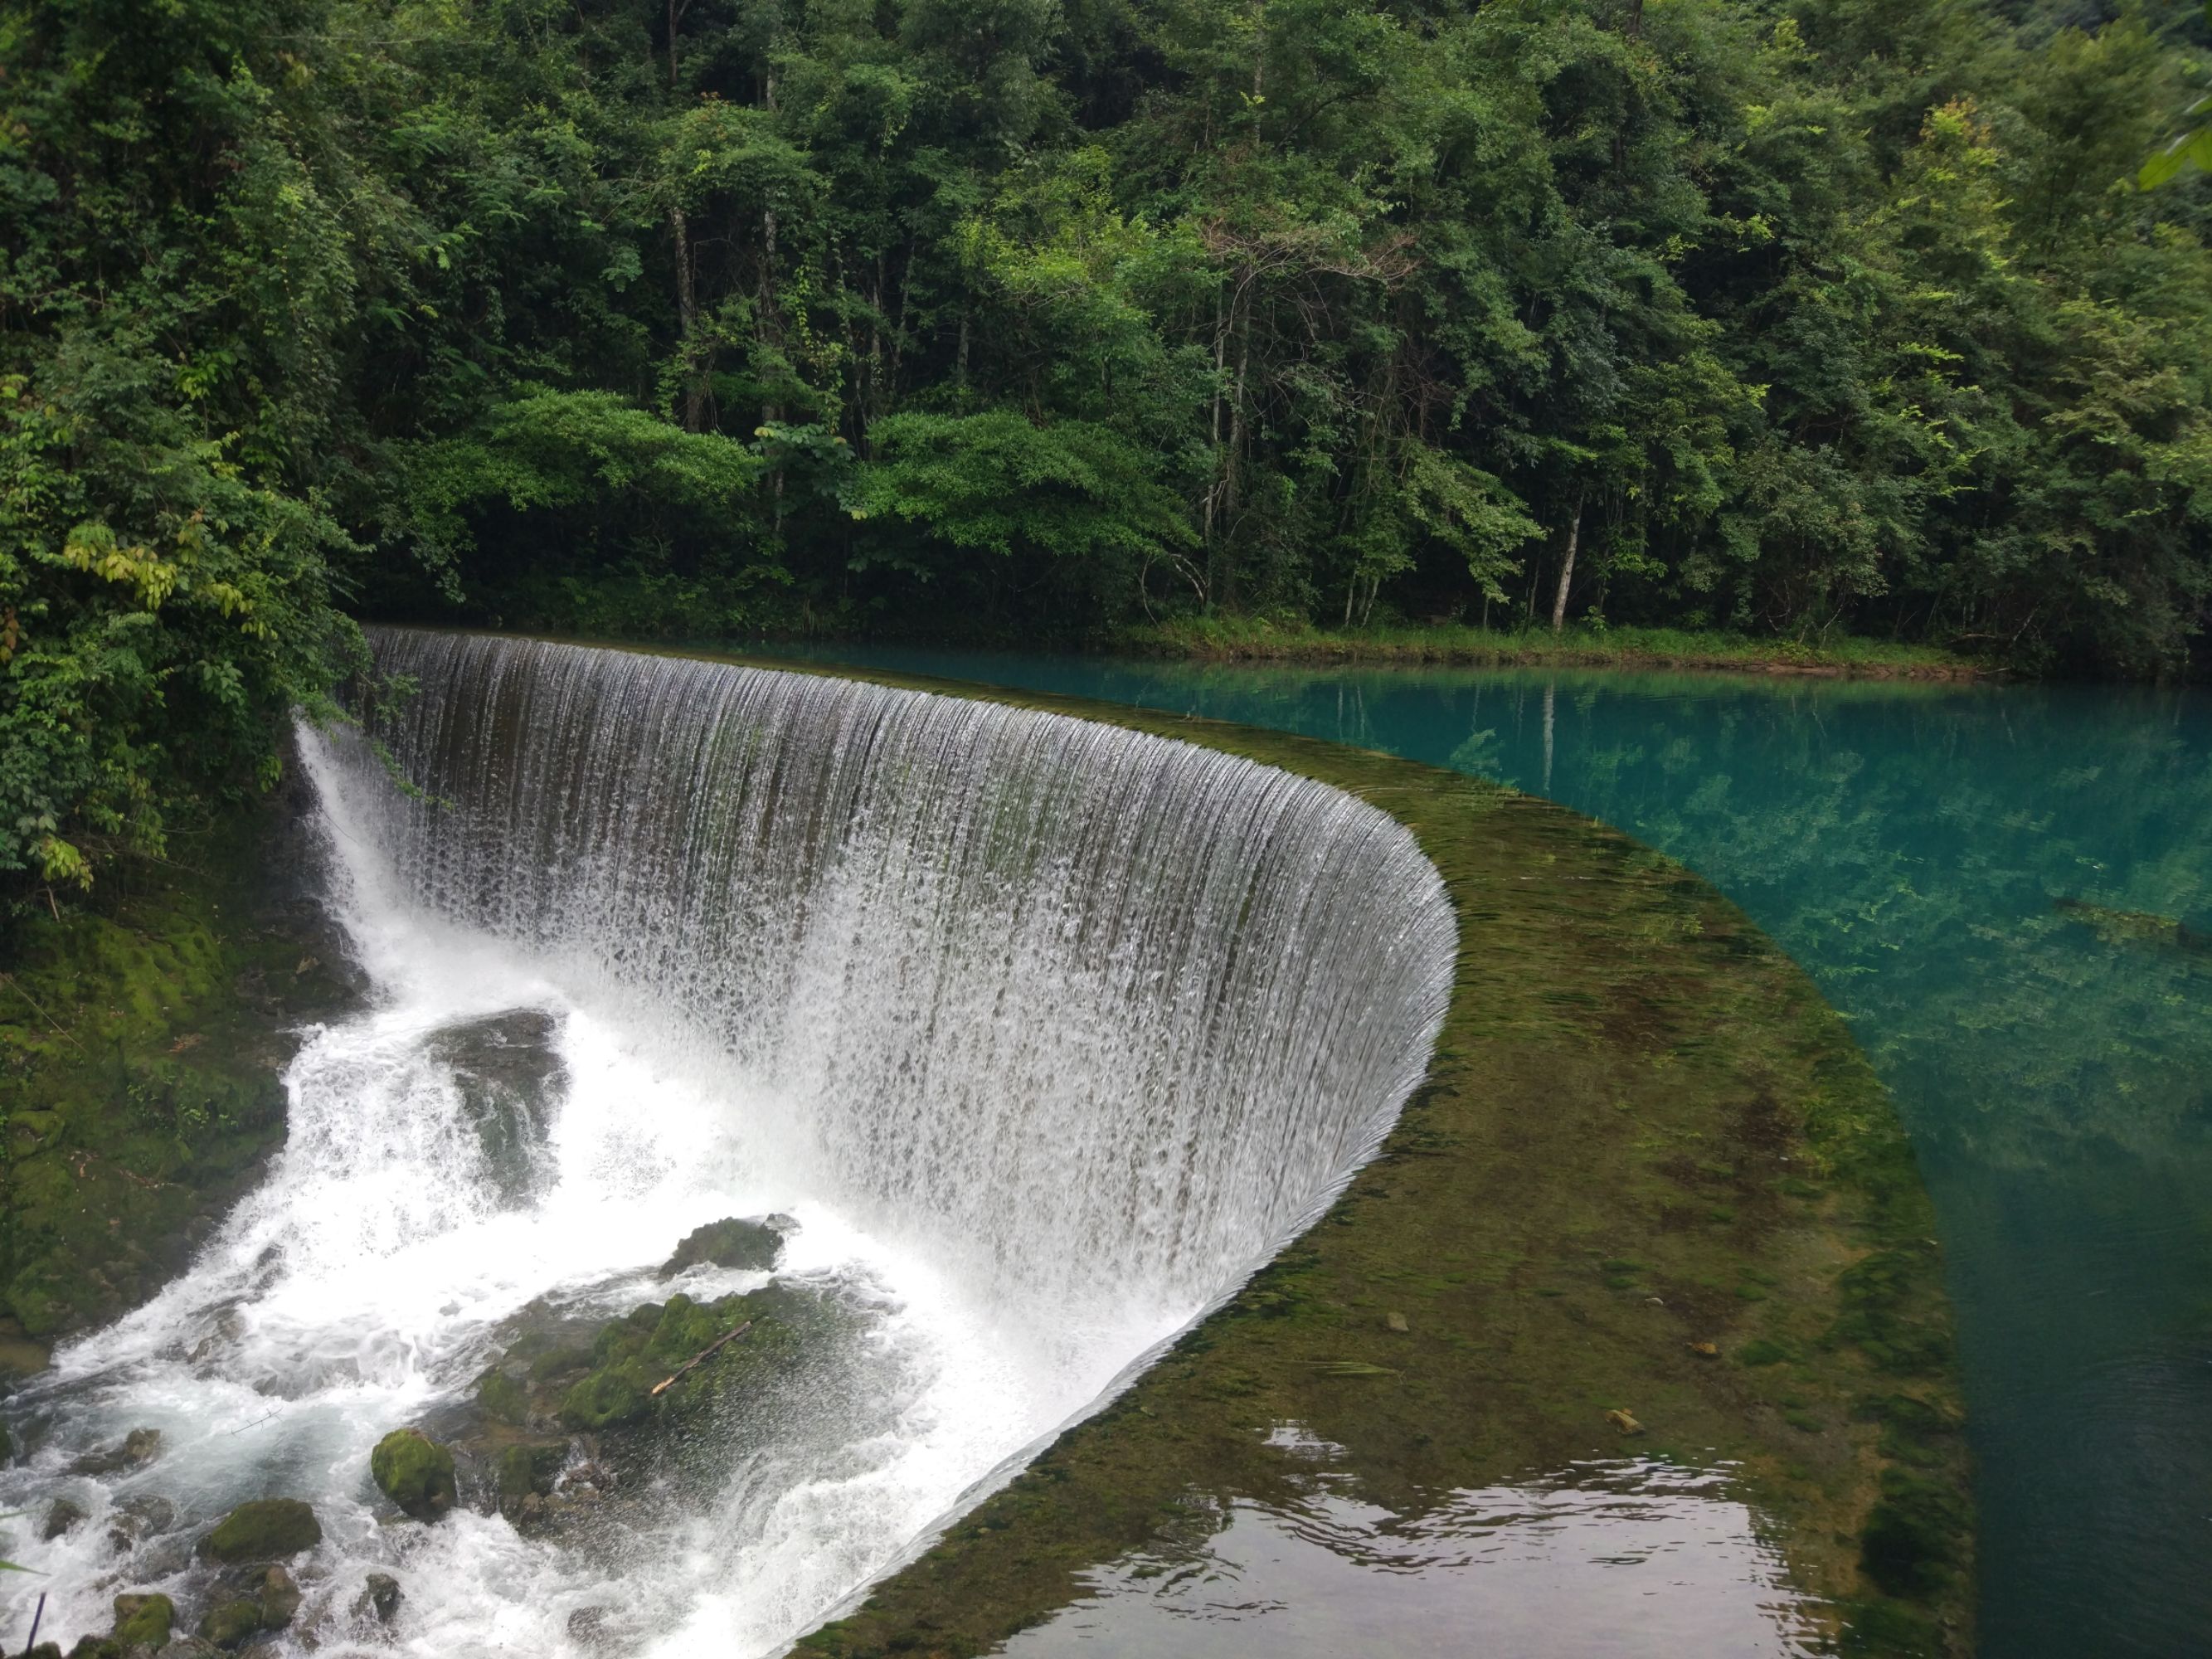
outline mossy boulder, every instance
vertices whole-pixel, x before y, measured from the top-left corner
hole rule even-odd
[[[418,1520],[432,1521],[451,1510],[457,1498],[454,1459],[450,1450],[412,1427],[395,1431],[380,1439],[371,1455],[371,1474],[378,1487],[408,1515]]]
[[[116,1621],[112,1635],[112,1641],[121,1647],[142,1646],[158,1650],[168,1641],[175,1620],[174,1604],[167,1595],[157,1593],[119,1595],[113,1601]]]
[[[278,1630],[289,1626],[296,1614],[303,1599],[302,1593],[290,1574],[281,1565],[270,1565],[264,1576],[259,1601],[263,1628],[270,1630]]]
[[[518,1504],[526,1497],[549,1494],[567,1457],[568,1449],[564,1442],[511,1443],[500,1451],[494,1464],[498,1500],[502,1511]]]
[[[562,1398],[561,1419],[573,1428],[595,1432],[641,1422],[651,1413],[653,1380],[644,1368],[632,1360],[597,1369],[572,1386]]]
[[[294,1498],[265,1498],[242,1503],[199,1542],[198,1552],[205,1559],[228,1564],[265,1562],[285,1559],[320,1544],[323,1534],[319,1522],[310,1505]]]
[[[528,1420],[530,1397],[521,1384],[496,1368],[483,1374],[477,1382],[476,1392],[477,1404],[487,1416],[500,1422],[520,1427]]]
[[[561,1419],[572,1427],[593,1432],[641,1422],[653,1412],[655,1387],[748,1318],[750,1298],[733,1297],[703,1304],[679,1293],[663,1304],[647,1304],[601,1329],[592,1350],[592,1369],[565,1393],[561,1405]]]
[[[767,1271],[774,1269],[782,1251],[781,1231],[766,1220],[726,1218],[700,1227],[684,1237],[659,1272],[662,1278],[672,1277],[695,1265],[709,1264],[726,1269],[746,1271]]]
[[[258,1601],[236,1597],[211,1607],[200,1620],[197,1632],[201,1640],[225,1648],[239,1646],[262,1629],[262,1611]]]

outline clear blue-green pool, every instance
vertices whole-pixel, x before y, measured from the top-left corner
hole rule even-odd
[[[1981,1651],[2001,1659],[2212,1652],[2212,696],[2202,692],[2067,687],[1961,687],[1595,672],[1223,666],[839,647],[820,657],[1205,714],[1333,738],[1498,779],[1613,823],[1680,859],[1729,895],[1802,963],[1853,1024],[1913,1134],[1941,1216],[1972,1408],[1981,1525]]]

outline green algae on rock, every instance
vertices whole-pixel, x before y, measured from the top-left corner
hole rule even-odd
[[[196,1633],[203,1640],[221,1647],[235,1647],[263,1629],[262,1609],[258,1601],[240,1597],[223,1601],[210,1607],[198,1622]]]
[[[258,807],[173,841],[173,863],[119,865],[79,907],[57,918],[40,909],[10,919],[0,963],[0,1383],[43,1368],[52,1340],[121,1315],[179,1272],[220,1215],[258,1180],[264,1159],[283,1142],[285,1101],[278,1074],[295,1048],[295,1027],[349,1002],[359,988],[336,933],[308,888],[318,858],[307,836],[308,793],[296,780]]]
[[[454,1458],[452,1452],[414,1427],[405,1427],[386,1435],[373,1450],[370,1462],[372,1477],[380,1490],[407,1515],[417,1520],[434,1521],[453,1509],[457,1498]]]
[[[250,1500],[237,1506],[198,1543],[198,1553],[206,1559],[232,1565],[275,1562],[319,1546],[323,1535],[320,1522],[309,1505],[301,1500],[280,1498]]]
[[[121,1647],[142,1646],[158,1650],[167,1642],[175,1620],[174,1604],[167,1595],[155,1592],[118,1595],[113,1601],[116,1621],[111,1640]]]
[[[726,1218],[699,1227],[684,1239],[660,1270],[660,1278],[671,1278],[695,1265],[708,1264],[730,1270],[770,1271],[775,1267],[782,1250],[782,1235],[772,1221]]]

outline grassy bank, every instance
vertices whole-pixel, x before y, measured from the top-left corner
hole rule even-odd
[[[295,1046],[289,1030],[350,995],[321,912],[303,890],[307,856],[295,793],[172,842],[175,862],[121,863],[82,904],[13,918],[0,952],[0,1383],[44,1367],[51,1342],[124,1313],[179,1272],[214,1221],[258,1178],[264,1158],[283,1142],[285,1097],[277,1075]]]
[[[1695,670],[1820,677],[1965,680],[1990,674],[1988,665],[1935,648],[1838,635],[1817,643],[1672,629],[1571,627],[1557,635],[1546,629],[1496,630],[1456,624],[1334,629],[1253,617],[1213,617],[1182,620],[1129,629],[1116,643],[1127,651],[1199,659],[1584,666]]]

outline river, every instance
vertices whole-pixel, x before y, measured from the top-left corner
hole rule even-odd
[[[1938,1210],[1960,1334],[1980,1504],[1980,1650],[1996,1659],[2201,1653],[2212,1622],[2212,698],[2203,692],[2076,687],[1965,686],[1608,672],[1223,665],[838,647],[817,658],[1110,700],[1329,738],[1496,779],[1601,818],[1679,859],[1729,895],[1803,965],[1853,1026],[1910,1128]],[[1109,1572],[1081,1620],[1100,1631],[1146,1629],[1158,1651],[1212,1651],[1168,1620],[1131,1626],[1128,1601],[1166,1595],[1150,1581]],[[1341,1555],[1374,1548],[1376,1528],[1351,1526]]]

